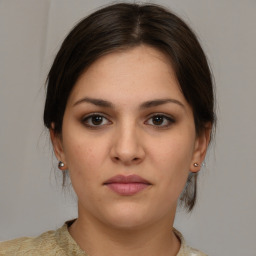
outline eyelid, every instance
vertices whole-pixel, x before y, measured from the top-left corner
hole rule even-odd
[[[155,128],[159,129],[163,128],[167,128],[172,125],[172,124],[176,122],[175,118],[172,116],[168,114],[160,113],[156,113],[149,115],[146,121],[145,122],[145,123],[149,121],[151,119],[155,117],[160,116],[167,120],[168,122],[168,124],[166,125],[160,125],[148,124],[154,127]]]
[[[111,122],[109,118],[108,118],[106,114],[99,112],[95,112],[88,114],[82,117],[81,121],[86,127],[94,129],[101,128],[102,126],[106,126],[107,125],[112,124],[112,120]],[[108,120],[108,124],[92,125],[91,125],[85,122],[88,120],[88,119],[94,117],[94,116],[98,116],[102,117],[107,120]]]
[[[81,120],[82,124],[89,128],[94,129],[99,129],[103,127],[114,123],[110,120],[110,119],[107,114],[100,112],[92,112],[82,117]],[[166,128],[167,128],[177,121],[175,119],[172,115],[163,113],[154,113],[149,115],[148,114],[146,121],[143,123],[145,124],[153,127],[157,129]],[[107,120],[107,124],[100,124],[98,125],[88,124],[87,120],[90,118],[94,117],[95,116],[99,116]],[[164,120],[168,122],[168,124],[163,124],[165,125],[159,124],[161,125],[153,124],[148,124],[149,120],[158,116],[163,117]]]

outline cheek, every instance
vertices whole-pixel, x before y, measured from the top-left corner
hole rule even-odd
[[[166,196],[173,196],[178,197],[182,191],[186,183],[189,172],[191,161],[193,154],[193,148],[194,142],[187,136],[181,136],[177,135],[167,139],[161,142],[158,147],[151,147],[150,160],[151,158],[151,166],[154,166],[154,169],[158,170],[156,177],[159,184],[162,184],[163,192],[168,191]]]
[[[92,173],[95,175],[97,174],[98,170],[101,165],[104,158],[104,153],[105,153],[104,149],[101,144],[96,142],[92,142],[88,139],[84,138],[83,140],[74,138],[66,141],[66,144],[64,144],[64,148],[66,157],[67,164],[71,175],[76,173],[76,176],[88,176],[85,178],[89,179]]]
[[[169,139],[167,138],[163,141],[159,143],[157,147],[155,146],[151,146],[150,155],[150,159],[151,157],[152,161],[158,163],[161,167],[161,165],[166,167],[165,168],[177,169],[177,171],[185,170],[187,171],[190,166],[190,163],[193,155],[193,151],[194,145],[193,141],[185,136],[180,136],[176,135]],[[157,145],[156,143],[152,143],[152,145]]]
[[[92,195],[92,191],[95,191],[95,186],[100,185],[101,177],[101,170],[100,172],[101,164],[99,158],[103,152],[100,152],[100,147],[94,146],[88,143],[82,142],[76,143],[73,140],[73,144],[68,143],[70,147],[66,148],[67,162],[71,182],[74,189],[79,199],[84,198],[88,200]],[[100,200],[94,196],[94,198],[93,200]]]

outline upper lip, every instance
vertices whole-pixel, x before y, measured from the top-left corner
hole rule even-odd
[[[151,184],[150,182],[137,175],[127,175],[129,176],[121,175],[117,175],[113,177],[104,182],[104,184],[119,183],[127,184],[130,183],[138,183]]]

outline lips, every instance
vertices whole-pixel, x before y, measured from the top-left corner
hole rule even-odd
[[[121,175],[117,175],[104,182],[105,187],[106,186],[114,192],[120,195],[128,196],[136,194],[147,188],[152,185],[150,182],[137,175],[131,175],[127,176]]]

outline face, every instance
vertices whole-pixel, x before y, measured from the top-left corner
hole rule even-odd
[[[196,134],[192,110],[181,91],[170,63],[162,53],[144,45],[124,51],[109,54],[94,62],[81,76],[75,85],[68,100],[64,116],[61,136],[54,135],[51,131],[51,136],[57,158],[63,162],[69,171],[73,187],[78,197],[79,217],[121,228],[136,228],[161,222],[170,224],[174,217],[178,198],[183,189],[190,171],[197,172],[200,167],[194,167],[193,163],[201,163],[204,157],[208,142],[208,138],[204,132],[199,138]]]

